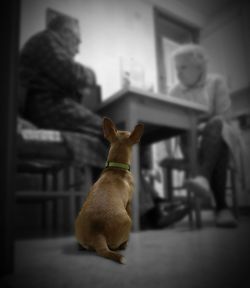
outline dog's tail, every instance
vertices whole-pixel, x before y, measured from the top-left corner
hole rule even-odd
[[[119,263],[124,264],[126,263],[126,260],[123,255],[120,254],[114,251],[111,251],[108,246],[107,243],[105,236],[101,234],[97,234],[95,238],[95,244],[92,246],[94,246],[97,253],[97,254],[101,256],[115,261]]]

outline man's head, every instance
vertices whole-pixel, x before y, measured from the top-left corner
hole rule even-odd
[[[190,86],[194,86],[205,75],[207,68],[207,58],[204,50],[201,46],[193,44],[187,44],[181,46],[175,51],[173,55],[177,73],[177,77],[182,84],[188,87]]]
[[[80,30],[79,25],[77,21],[69,17],[62,15],[60,15],[52,19],[48,25],[48,29],[49,29],[58,33],[63,40],[64,45],[71,57],[74,57],[79,51],[79,44],[81,43]]]

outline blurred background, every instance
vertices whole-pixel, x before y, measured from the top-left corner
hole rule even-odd
[[[74,59],[94,71],[98,88],[98,100],[85,100],[85,104],[91,108],[103,102],[122,89],[126,88],[127,82],[132,87],[156,97],[167,95],[169,90],[177,81],[171,57],[172,51],[182,44],[191,42],[200,44],[207,50],[209,57],[208,71],[224,75],[229,86],[232,103],[232,116],[236,124],[240,128],[246,147],[250,148],[250,37],[250,9],[248,1],[238,0],[71,0],[11,0],[6,11],[7,21],[3,26],[7,36],[4,42],[5,53],[3,57],[6,81],[3,81],[3,104],[1,108],[2,135],[1,152],[3,176],[1,198],[1,227],[4,236],[1,240],[1,258],[5,260],[2,273],[10,276],[3,278],[3,284],[7,287],[74,287],[86,286],[101,287],[120,284],[118,279],[129,280],[124,286],[139,287],[143,285],[166,287],[171,283],[170,287],[227,287],[247,287],[245,268],[249,262],[246,256],[249,251],[249,226],[250,195],[242,186],[240,180],[236,176],[237,202],[240,215],[243,219],[243,225],[235,232],[219,233],[211,228],[211,207],[204,206],[209,215],[207,225],[198,234],[191,229],[186,235],[177,233],[189,228],[187,219],[179,226],[162,230],[131,233],[131,247],[126,257],[138,257],[131,262],[135,270],[131,273],[131,267],[118,272],[116,267],[110,266],[102,259],[100,263],[88,253],[91,269],[80,261],[78,251],[74,246],[72,224],[87,191],[82,194],[83,189],[92,183],[88,168],[81,173],[66,165],[68,159],[60,158],[62,146],[50,147],[51,142],[60,143],[61,135],[56,132],[51,134],[42,133],[31,136],[27,133],[22,134],[24,139],[32,142],[23,151],[21,156],[28,155],[32,149],[33,156],[43,158],[41,150],[49,150],[53,154],[53,163],[43,162],[29,164],[32,160],[31,155],[28,163],[20,163],[16,156],[20,144],[16,132],[18,82],[17,77],[19,51],[30,37],[45,28],[50,18],[58,13],[66,15],[76,20],[79,24],[81,41],[80,50]],[[156,164],[168,154],[175,142],[164,142],[151,146],[151,166],[163,176],[161,169]],[[50,270],[47,276],[46,262],[57,257],[59,253],[63,255],[61,260],[77,266],[73,272],[66,264],[60,266],[59,260],[48,266],[59,273],[66,273],[65,280],[55,280]],[[74,192],[73,198],[62,193],[58,200],[53,193],[45,199],[43,194],[31,194],[41,190],[53,190],[62,191],[66,189]],[[213,242],[215,253],[230,253],[224,257],[234,264],[228,266],[218,258],[209,259],[213,249],[208,248]],[[197,261],[192,262],[185,261],[181,270],[184,274],[183,280],[178,279],[178,265],[183,257],[196,257]],[[183,174],[175,171],[174,182],[177,187],[183,180]],[[164,196],[163,182],[156,181],[153,186]],[[41,246],[48,259],[39,263],[40,254],[36,254]],[[48,144],[35,147],[33,141],[41,140],[44,136]],[[158,260],[162,256],[158,253],[163,253],[164,257],[170,257],[172,263],[177,259],[172,268],[166,260]],[[85,275],[86,282],[79,276],[74,284],[75,270]],[[187,195],[185,191],[177,191],[175,195],[178,199]],[[34,263],[34,276],[32,280],[28,275]],[[242,256],[243,262],[242,269],[235,268],[239,263]],[[97,266],[101,272],[96,276],[93,272]],[[15,195],[20,190],[25,190],[26,194]],[[162,248],[154,256],[157,245]],[[44,272],[44,277],[38,273],[39,268]],[[188,250],[197,245],[201,249]],[[204,280],[201,275],[204,272],[208,273]],[[179,157],[180,152],[175,150],[175,156]],[[81,264],[87,269],[82,273]],[[146,278],[147,270],[153,269]],[[117,273],[117,277],[112,278],[112,273]],[[55,249],[51,255],[45,253]],[[59,158],[54,159],[56,150]],[[175,248],[180,251],[175,255]],[[201,260],[203,267],[198,267]],[[249,157],[249,149],[245,156]],[[170,241],[166,249],[166,241]],[[214,271],[209,269],[214,265]],[[144,254],[147,260],[143,261]],[[219,239],[217,245],[215,239]],[[231,272],[232,278],[228,277]]]

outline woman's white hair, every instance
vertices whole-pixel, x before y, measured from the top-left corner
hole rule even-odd
[[[185,44],[180,46],[173,52],[172,56],[174,60],[181,57],[181,56],[185,56],[190,57],[194,64],[198,65],[204,68],[206,67],[208,61],[208,57],[206,52],[204,48],[199,45],[195,44]]]

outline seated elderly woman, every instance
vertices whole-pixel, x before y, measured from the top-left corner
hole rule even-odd
[[[191,44],[186,44],[177,49],[174,53],[173,57],[179,82],[170,90],[170,95],[174,97],[179,97],[205,105],[208,109],[208,113],[201,118],[198,126],[198,130],[201,135],[198,154],[199,164],[198,174],[193,178],[187,179],[185,184],[189,188],[198,196],[203,197],[210,197],[213,195],[216,205],[216,225],[220,227],[237,227],[237,222],[233,215],[228,208],[226,201],[226,195],[225,193],[227,170],[230,153],[233,149],[232,136],[236,136],[227,118],[231,105],[228,88],[225,80],[221,75],[207,74],[207,58],[203,48],[197,45]],[[181,145],[184,156],[186,153],[186,138],[182,137]]]

